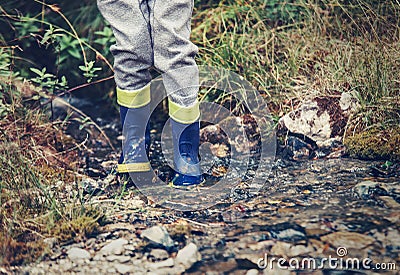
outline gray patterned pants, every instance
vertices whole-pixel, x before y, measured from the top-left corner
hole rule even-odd
[[[190,26],[194,0],[97,0],[99,9],[103,16],[111,25],[117,43],[110,48],[114,58],[115,82],[119,88],[127,91],[141,89],[151,81],[150,68],[154,67],[163,73],[163,82],[170,99],[181,106],[190,106],[196,101],[198,89],[198,69],[194,59],[198,49],[190,40]]]

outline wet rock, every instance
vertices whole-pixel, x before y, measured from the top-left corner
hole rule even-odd
[[[154,226],[145,230],[141,233],[141,237],[155,244],[160,245],[167,248],[171,248],[174,246],[174,242],[169,235],[168,231],[162,226]]]
[[[268,226],[264,228],[262,226],[262,229],[268,231],[270,234],[272,238],[283,241],[295,242],[302,241],[307,239],[306,235],[305,230],[302,226],[299,225],[294,223],[284,222],[285,223],[275,224],[277,225]]]
[[[210,143],[210,149],[214,156],[222,158],[228,156],[232,150],[241,153],[245,153],[250,151],[254,151],[259,144],[259,139],[256,137],[261,133],[255,120],[252,115],[248,115],[229,117],[223,119],[216,125],[209,125],[201,129],[200,136],[201,143]]]
[[[117,264],[114,266],[117,272],[121,274],[128,274],[134,271],[134,266],[132,265],[121,264]]]
[[[114,240],[109,243],[100,249],[102,250],[98,251],[100,252],[100,254],[108,255],[109,254],[121,255],[123,253],[124,249],[124,245],[128,244],[128,242],[126,239],[120,238],[121,239]]]
[[[168,252],[166,250],[162,249],[152,249],[149,255],[149,257],[150,257],[155,260],[158,261],[167,259],[169,256]]]
[[[174,260],[171,258],[168,259],[163,261],[153,263],[149,263],[148,266],[149,269],[153,270],[162,269],[160,268],[170,267],[174,266]]]
[[[192,267],[192,265],[201,260],[201,255],[198,250],[197,246],[193,243],[189,243],[189,244],[180,250],[179,250],[175,259],[175,263],[178,265],[182,265],[186,270]]]
[[[360,249],[364,248],[374,243],[375,242],[375,238],[365,235],[353,232],[335,232],[321,237],[320,239],[324,242],[326,242],[337,248],[340,247]]]
[[[286,143],[286,145],[283,151],[283,157],[291,160],[295,160],[297,161],[310,159],[314,150],[317,148],[315,144],[315,142],[308,140],[308,141],[295,136],[288,136]]]
[[[381,183],[370,181],[364,181],[357,184],[353,187],[354,192],[361,198],[364,199],[369,199],[373,197],[375,195],[380,195],[384,196],[388,194],[386,189],[387,189],[383,183]]]
[[[290,132],[305,136],[316,142],[319,147],[322,147],[324,142],[329,139],[334,138],[340,140],[342,136],[350,114],[354,109],[356,105],[356,100],[352,95],[344,93],[340,97],[336,96],[331,96],[317,97],[313,99],[304,101],[298,108],[282,117],[279,121],[280,127],[286,129]]]
[[[375,232],[373,236],[377,241],[381,242],[386,249],[391,252],[398,253],[400,252],[400,232],[397,230],[390,228],[387,231],[383,232]]]
[[[258,263],[260,258],[262,258],[262,255],[254,254],[250,254],[242,253],[244,254],[239,254],[235,255],[235,259],[237,263],[237,265],[241,267],[242,268],[252,269],[260,267],[258,265]]]
[[[68,258],[72,261],[80,260],[89,259],[91,256],[89,252],[83,249],[75,247],[73,247],[67,251]]]
[[[380,196],[379,195],[378,200],[382,201],[384,205],[388,208],[396,209],[400,209],[400,205],[396,200],[389,196]]]

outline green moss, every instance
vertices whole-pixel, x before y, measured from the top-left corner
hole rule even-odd
[[[77,241],[80,241],[98,231],[99,227],[98,219],[94,217],[90,216],[80,216],[68,221],[62,220],[56,225],[52,233],[52,235],[56,236],[62,242],[68,241],[73,239]]]
[[[400,126],[394,126],[389,129],[384,129],[374,128],[366,130],[360,133],[355,134],[352,136],[345,138],[344,143],[348,150],[350,156],[365,159],[380,159],[393,160],[397,161],[400,160]]]

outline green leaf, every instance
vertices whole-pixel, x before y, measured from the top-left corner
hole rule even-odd
[[[44,75],[43,74],[42,71],[38,70],[40,69],[34,68],[30,68],[30,70],[40,76]]]

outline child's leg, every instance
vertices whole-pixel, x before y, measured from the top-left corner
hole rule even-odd
[[[148,69],[153,65],[153,53],[150,33],[149,16],[150,13],[146,1],[130,0],[97,0],[99,10],[112,27],[116,42],[110,49],[114,57],[114,65],[115,81],[118,88],[125,90],[137,90],[142,88],[151,82],[151,76]]]
[[[153,15],[151,22],[153,37],[154,63],[156,68],[160,70],[164,73],[163,80],[168,96],[176,103],[186,107],[193,105],[197,98],[198,86],[199,82],[198,75],[198,70],[194,58],[198,51],[197,47],[190,41],[191,23],[191,19],[193,7],[193,0],[172,0],[168,1],[158,0],[151,0],[153,2]]]
[[[202,182],[198,153],[199,153],[199,119],[200,113],[197,98],[199,81],[198,70],[194,58],[197,53],[197,48],[190,40],[191,26],[190,28],[193,5],[193,0],[173,0],[169,1],[157,0],[153,0],[153,17],[151,22],[153,38],[154,61],[155,67],[163,72],[163,80],[169,100],[169,112],[171,120],[174,148],[174,164],[177,174],[173,181],[173,185],[189,185],[198,184]]]
[[[150,115],[150,88],[151,76],[148,69],[152,66],[153,60],[153,54],[149,24],[150,12],[148,8],[147,1],[125,0],[98,0],[98,7],[102,14],[109,22],[113,30],[116,40],[116,44],[111,47],[111,51],[114,56],[114,61],[115,81],[117,85],[117,100],[120,107],[121,120],[124,138],[123,149],[117,170],[121,173],[128,172],[140,172],[150,170],[150,165],[148,161],[147,154],[150,139],[148,127],[146,125]]]

